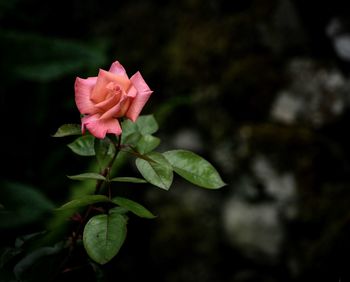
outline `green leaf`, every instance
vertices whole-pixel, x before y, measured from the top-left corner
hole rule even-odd
[[[142,136],[139,132],[136,132],[132,133],[128,135],[122,135],[122,144],[126,144],[131,145],[137,146],[136,145],[139,141]]]
[[[63,241],[59,242],[58,242],[53,246],[47,246],[38,248],[29,252],[23,257],[20,260],[13,268],[13,271],[16,278],[16,281],[29,281],[26,279],[24,279],[25,275],[28,272],[33,271],[33,267],[35,269],[37,263],[41,260],[52,260],[52,256],[59,253],[64,249],[64,245],[65,245]],[[39,281],[35,279],[34,281]]]
[[[136,161],[136,165],[139,171],[146,180],[152,184],[160,188],[167,190],[169,189],[172,183],[173,177],[173,173],[172,168],[170,164],[162,154],[155,152],[145,155],[145,159],[137,158]]]
[[[156,120],[153,115],[142,115],[141,117],[140,115],[136,121],[136,124],[139,132],[143,135],[148,134],[152,134],[156,132],[159,128],[158,124]]]
[[[1,253],[0,256],[0,269],[4,269],[5,265],[9,262],[24,250],[19,247],[2,247]],[[0,272],[1,274],[1,270]]]
[[[122,136],[122,144],[127,144],[136,145],[139,141],[143,134],[144,135],[149,135],[155,133],[158,129],[158,125],[153,115],[142,115],[144,116],[139,116],[136,122],[131,122],[133,121],[127,119],[122,122],[121,124],[123,133]]]
[[[103,169],[108,166],[108,165],[113,158],[116,153],[116,148],[111,139],[106,136],[104,139],[100,139],[96,138],[94,144],[94,148],[96,155],[97,159],[101,169]]]
[[[90,219],[85,226],[83,234],[83,243],[86,251],[90,258],[94,261],[100,264],[104,264],[110,261],[118,252],[124,242],[126,236],[127,230],[126,226],[127,222],[126,218],[122,215],[118,213],[112,213],[108,215],[104,214],[95,216]]]
[[[70,176],[67,177],[74,180],[106,180],[106,179],[103,175],[96,173],[82,173],[82,174]]]
[[[222,187],[225,185],[216,169],[207,161],[201,157],[194,153],[189,151],[183,150],[174,150],[162,153],[172,166],[175,172],[190,182],[201,187],[212,189],[217,189]]]
[[[99,43],[91,42],[87,44],[74,39],[69,40],[52,36],[44,36],[34,32],[32,33],[27,31],[23,32],[16,31],[13,29],[2,29],[0,32],[2,50],[7,51],[2,58],[2,63],[10,61],[13,63],[8,67],[8,71],[13,75],[19,79],[31,80],[36,82],[45,83],[65,77],[69,76],[71,77],[78,73],[88,70],[94,70],[100,66],[105,65],[107,62],[105,51],[105,47]],[[26,52],[21,52],[24,46],[26,46]],[[4,9],[0,8],[2,15]]]
[[[58,211],[66,210],[71,209],[75,209],[89,205],[100,202],[110,202],[109,198],[103,195],[88,195],[77,199],[73,200],[67,203],[56,209]]]
[[[160,143],[160,139],[149,134],[146,134],[141,137],[136,146],[137,151],[142,154],[145,154],[150,152],[156,148]]]
[[[138,183],[146,183],[148,182],[144,180],[144,179],[132,177],[116,177],[109,180],[112,182],[121,182]]]
[[[0,181],[0,229],[4,229],[8,230],[11,228],[18,228],[25,225],[40,222],[54,209],[54,205],[37,189],[33,187],[15,182],[4,181]]]
[[[62,137],[74,135],[80,135],[82,134],[81,127],[79,124],[65,124],[61,126],[60,126],[56,132],[53,136],[54,137]]]
[[[110,215],[112,213],[126,214],[129,210],[120,206],[116,207],[115,207],[109,210]]]
[[[122,131],[122,138],[121,143],[123,144],[127,144],[136,145],[138,141],[141,137],[141,135],[138,131],[138,127],[137,127],[136,123],[135,123],[128,119],[126,119],[121,123]]]
[[[138,131],[137,124],[128,119],[125,119],[125,120],[121,122],[122,132],[122,137],[125,136],[127,136]]]
[[[138,216],[143,218],[147,218],[151,219],[157,217],[154,215],[147,209],[140,204],[136,202],[126,198],[121,197],[117,197],[112,199],[112,202],[119,205],[119,206],[124,208],[128,210]]]
[[[76,140],[69,144],[68,145],[69,148],[75,153],[81,156],[93,156],[95,155],[94,144],[94,136],[90,135],[86,135],[76,139]]]

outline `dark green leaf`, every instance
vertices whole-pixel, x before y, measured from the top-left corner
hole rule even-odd
[[[99,139],[97,138],[95,139],[94,148],[96,155],[97,159],[101,169],[102,169],[106,168],[113,158],[116,153],[116,148],[111,139],[106,136],[104,139]]]
[[[142,154],[145,154],[150,152],[156,148],[160,143],[160,139],[149,134],[146,134],[141,137],[136,146],[137,151]]]
[[[43,258],[57,254],[61,252],[64,247],[64,242],[62,241],[57,243],[53,246],[47,246],[36,249],[30,252],[25,256],[14,266],[13,271],[16,277],[17,281],[24,281],[22,278],[25,272],[29,271],[38,261],[43,259]]]
[[[44,83],[69,75],[72,76],[88,69],[94,70],[107,62],[104,49],[101,45],[83,43],[73,39],[68,40],[61,38],[45,36],[27,31],[21,32],[8,29],[1,29],[0,34],[2,47],[9,52],[6,54],[11,58],[12,64],[8,67],[9,71],[23,79]],[[23,46],[27,46],[25,52],[21,52]],[[15,56],[12,54],[18,54]]]
[[[148,182],[144,180],[144,179],[132,177],[116,177],[109,180],[112,182],[121,182],[138,183],[146,183]]]
[[[129,210],[123,207],[119,206],[117,207],[115,207],[109,210],[110,215],[112,213],[126,214]]]
[[[130,134],[125,136],[126,135],[122,135],[122,144],[126,144],[131,145],[137,146],[136,145],[139,141],[142,136],[139,132],[135,132]]]
[[[4,247],[1,249],[0,256],[0,269],[3,269],[5,265],[24,250],[19,247],[14,247],[16,248],[10,247]],[[1,275],[1,271],[0,273]]]
[[[139,116],[135,123],[130,120],[126,119],[121,123],[123,132],[122,135],[122,144],[125,144],[136,145],[142,136],[143,135],[147,135],[155,133],[158,129],[158,125],[153,115],[142,115],[144,116]]]
[[[81,127],[79,124],[65,124],[60,127],[59,127],[57,131],[53,136],[54,137],[62,137],[74,135],[80,135],[82,134]]]
[[[138,141],[141,137],[141,135],[138,131],[137,124],[128,119],[126,119],[121,123],[122,131],[122,138],[121,143],[123,144],[136,145]]]
[[[142,115],[141,117],[140,115],[136,121],[136,123],[138,130],[142,135],[151,134],[155,133],[158,129],[158,124],[153,115]]]
[[[137,124],[128,119],[126,119],[121,123],[122,131],[122,138],[121,143],[123,144],[136,145],[138,141],[141,137],[141,135],[138,131]]]
[[[127,222],[126,218],[122,215],[118,213],[112,213],[108,215],[104,214],[95,216],[90,219],[85,226],[83,234],[83,241],[85,249],[92,260],[100,264],[104,264],[110,261],[118,252],[124,242],[126,235],[127,230],[126,226]]]
[[[147,209],[140,204],[136,202],[126,198],[121,197],[117,197],[112,199],[112,202],[119,205],[119,206],[124,208],[128,210],[136,215],[140,217],[147,218],[155,218],[156,216],[154,215]]]
[[[73,200],[67,203],[56,209],[58,211],[66,210],[71,209],[75,209],[89,205],[100,202],[110,202],[110,201],[107,196],[101,195],[89,195]]]
[[[122,132],[122,137],[127,136],[138,131],[137,124],[128,119],[125,119],[125,120],[121,122]]]
[[[82,174],[70,176],[67,177],[74,180],[106,180],[106,179],[103,175],[96,173],[82,173]]]
[[[81,156],[93,156],[95,155],[94,144],[94,136],[90,135],[86,135],[76,139],[76,140],[69,144],[68,145],[69,148],[75,153]]]
[[[34,223],[43,220],[47,214],[48,214],[54,209],[54,205],[42,194],[36,189],[26,185],[4,181],[0,181],[0,199],[1,203],[0,214],[0,228],[4,228],[6,229],[19,227],[23,225]]]
[[[163,154],[168,161],[172,166],[175,172],[190,182],[201,187],[212,189],[217,189],[222,187],[225,185],[216,169],[207,161],[201,157],[194,153],[189,151],[183,150],[173,150],[163,153]]]
[[[148,159],[142,159],[140,158],[136,159],[136,165],[138,169],[144,178],[149,182],[154,185],[163,189],[168,190],[172,183],[173,178],[173,174],[172,167],[166,159],[162,154],[156,152],[152,152],[144,156]]]

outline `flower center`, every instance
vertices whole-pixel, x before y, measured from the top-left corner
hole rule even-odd
[[[117,100],[120,100],[122,92],[122,90],[119,84],[115,82],[109,82],[106,86],[107,92],[106,99],[110,98],[114,96],[116,96]]]
[[[109,83],[105,85],[105,95],[104,100],[96,104],[95,103],[95,107],[99,109],[100,112],[105,112],[109,110],[118,104],[122,100],[124,91],[123,90],[119,84],[115,82],[109,82]]]

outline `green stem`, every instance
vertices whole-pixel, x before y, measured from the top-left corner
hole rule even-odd
[[[155,163],[156,162],[152,159],[148,157],[147,156],[140,153],[132,146],[130,145],[125,145],[123,146],[128,147],[132,150],[130,151],[122,150],[120,151],[125,152],[133,155],[137,157],[145,160],[151,162]]]
[[[103,170],[101,174],[107,179],[108,191],[108,195],[111,200],[111,191],[109,179],[110,179],[110,173],[112,169],[114,163],[118,155],[121,150],[122,145],[121,144],[122,134],[118,136],[118,142],[117,144],[112,140],[116,150],[114,155],[110,162],[108,163],[107,167]],[[95,190],[95,194],[99,194],[103,184],[106,181],[100,180],[98,180]],[[84,217],[84,219],[82,222],[82,224],[84,224],[91,211],[91,208],[90,210],[88,209],[87,213]]]
[[[94,206],[93,205],[89,205],[76,230],[72,232],[72,237],[71,235],[72,241],[68,255],[60,267],[62,269],[66,264],[71,256],[71,255],[77,244],[78,239],[80,238],[83,231],[83,228],[89,218]],[[106,177],[108,186],[108,196],[110,200],[111,198],[111,189],[109,180],[110,178],[110,172],[115,161],[120,151],[121,151],[122,146],[121,142],[122,136],[121,134],[118,138],[118,143],[113,142],[113,143],[115,147],[116,151],[113,157],[106,168],[100,173],[105,177]],[[95,194],[100,194],[102,186],[105,181],[103,180],[98,180],[96,184],[95,191],[94,195]]]
[[[110,179],[110,172],[112,169],[114,163],[118,155],[121,150],[122,145],[121,144],[122,134],[118,137],[118,141],[117,145],[112,139],[112,143],[114,144],[116,151],[113,157],[107,166],[101,173],[102,175],[108,179]],[[103,180],[99,180],[97,183],[95,191],[95,194],[99,194],[101,189],[102,185],[104,182]]]

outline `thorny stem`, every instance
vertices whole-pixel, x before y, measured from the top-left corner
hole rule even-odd
[[[72,232],[71,241],[68,254],[66,258],[64,260],[59,268],[59,272],[60,270],[63,274],[66,271],[63,268],[66,264],[71,256],[77,244],[78,239],[81,238],[81,235],[84,227],[94,207],[93,205],[89,205],[84,215],[80,221],[78,226],[76,230]],[[113,157],[106,168],[101,172],[101,176],[102,175],[108,179],[109,179],[110,175],[109,175],[113,165],[116,159],[119,152],[121,151],[122,146],[121,142],[122,136],[121,134],[118,138],[118,142],[116,143],[112,141],[115,147],[116,151]],[[96,184],[95,190],[95,194],[99,194],[101,191],[102,186],[104,182],[103,180],[98,180]],[[111,191],[110,182],[108,182],[108,196],[110,200],[111,198]]]
[[[116,151],[113,157],[106,168],[103,170],[101,174],[108,179],[109,179],[109,175],[115,160],[117,156],[120,151],[121,145],[121,139],[122,135],[121,134],[118,138],[118,142],[116,145],[113,141],[113,143],[115,146]],[[81,230],[83,226],[86,222],[94,206],[90,205],[87,210],[85,214],[78,227],[79,230],[77,230],[76,235],[79,236],[81,232]],[[101,189],[104,182],[103,180],[98,180],[96,186],[95,190],[95,194],[99,194]],[[109,198],[111,198],[110,184],[108,188],[109,190]]]
[[[113,141],[116,151],[113,157],[106,168],[102,171],[102,175],[108,179],[110,175],[109,175],[115,160],[117,156],[121,149],[121,140],[122,136],[121,134],[118,138],[118,142],[116,145]],[[81,226],[83,226],[87,220],[92,210],[93,206],[91,205],[90,205],[84,216],[82,220],[79,227],[82,228]],[[103,180],[98,180],[96,186],[95,190],[95,194],[99,194],[101,189],[104,182]],[[111,198],[110,184],[108,188],[109,189],[108,194],[109,192],[109,198]],[[79,233],[81,232],[77,232],[77,235],[81,234]]]

